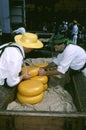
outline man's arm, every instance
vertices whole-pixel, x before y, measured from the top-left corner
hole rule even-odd
[[[52,62],[45,67],[42,67],[47,71],[48,70],[52,70],[58,67],[57,66],[54,62]]]
[[[50,71],[46,71],[46,75],[48,76],[53,75],[61,75],[63,74],[56,70],[52,70]]]
[[[45,68],[40,68],[39,73],[39,75],[42,75],[40,76],[45,75],[49,76],[52,75],[64,75],[61,73],[56,69],[48,70],[43,69]]]

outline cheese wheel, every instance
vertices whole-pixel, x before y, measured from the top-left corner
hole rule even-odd
[[[47,83],[43,85],[45,91],[46,90],[48,89],[48,84]]]
[[[44,67],[48,65],[48,63],[37,63],[33,65],[39,67]]]
[[[30,97],[24,96],[19,93],[17,93],[17,99],[20,101],[18,102],[30,104],[35,104],[39,102],[43,99],[44,93],[42,91],[42,93],[36,96]]]
[[[19,93],[25,96],[34,96],[40,94],[42,92],[43,92],[44,89],[43,84],[41,81],[31,80],[24,80],[26,81],[22,81],[18,86],[18,89]]]
[[[26,72],[26,70],[29,74],[30,75],[33,77],[33,76],[37,76],[39,71],[39,67],[35,66],[25,66],[23,67],[22,68],[21,74],[22,72],[22,74]]]
[[[46,76],[34,76],[36,77],[32,77],[31,80],[35,80],[40,81],[44,84],[48,82],[48,77]]]

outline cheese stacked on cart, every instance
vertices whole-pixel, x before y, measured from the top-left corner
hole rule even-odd
[[[42,66],[38,66],[34,65],[35,66],[26,66],[22,68],[22,74],[27,70],[32,77],[31,79],[23,81],[18,85],[18,89],[17,98],[19,101],[20,102],[22,103],[35,104],[41,101],[42,101],[42,100],[44,96],[44,92],[48,87],[47,83],[48,81],[48,77],[46,76],[38,76],[38,74],[39,68]],[[42,65],[43,68],[43,64],[39,64]]]

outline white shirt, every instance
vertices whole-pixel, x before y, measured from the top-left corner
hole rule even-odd
[[[20,81],[19,73],[21,70],[21,69],[23,62],[23,57],[19,49],[15,47],[9,47],[5,48],[5,49],[3,53],[0,58],[0,85],[4,85],[4,80],[5,78],[8,85],[9,86],[11,87],[17,85]],[[13,44],[19,47],[22,51],[24,56],[25,56],[24,52],[23,47],[15,43],[11,44],[13,45]],[[4,46],[3,44],[2,46]],[[1,49],[1,45],[0,47]]]
[[[74,25],[72,30],[72,34],[77,35],[78,33],[78,26],[76,25]]]
[[[17,33],[24,34],[26,32],[25,29],[26,28],[21,27],[19,28],[18,29],[13,31],[13,33]]]
[[[64,74],[68,71],[69,67],[74,70],[78,70],[83,67],[86,62],[86,54],[85,50],[80,47],[76,45],[71,44],[67,46],[62,53],[57,55],[57,56],[53,61],[54,63],[58,65],[58,66],[57,70],[62,73]]]

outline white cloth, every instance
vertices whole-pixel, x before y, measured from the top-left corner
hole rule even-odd
[[[23,62],[23,57],[19,49],[15,47],[7,47],[4,51],[0,58],[0,85],[4,85],[4,79],[6,79],[8,86],[12,87],[13,86],[17,85],[20,81],[19,73],[21,70],[21,69]],[[25,56],[23,49],[23,47],[15,43],[12,43],[15,45],[19,47],[22,51]],[[1,48],[3,46],[5,46],[3,45],[1,46],[0,47]]]
[[[69,45],[68,45],[62,53],[57,55],[57,56],[53,61],[54,63],[58,65],[58,66],[57,70],[62,73],[65,74],[68,70],[70,68],[74,70],[78,70],[83,67],[86,62],[86,53],[84,49],[76,45],[71,44]]]
[[[25,28],[22,27],[18,28],[18,29],[13,31],[13,33],[17,33],[18,35],[18,33],[23,34],[25,33]]]
[[[77,44],[78,32],[78,26],[76,25],[74,25],[72,31],[72,36],[73,34],[72,40],[74,44]]]
[[[82,70],[83,75],[86,77],[86,68]]]
[[[77,44],[77,40],[78,36],[77,35],[73,35],[73,36],[72,40],[75,45]]]
[[[78,33],[78,26],[76,25],[74,25],[72,30],[72,34],[73,34],[77,35]]]

